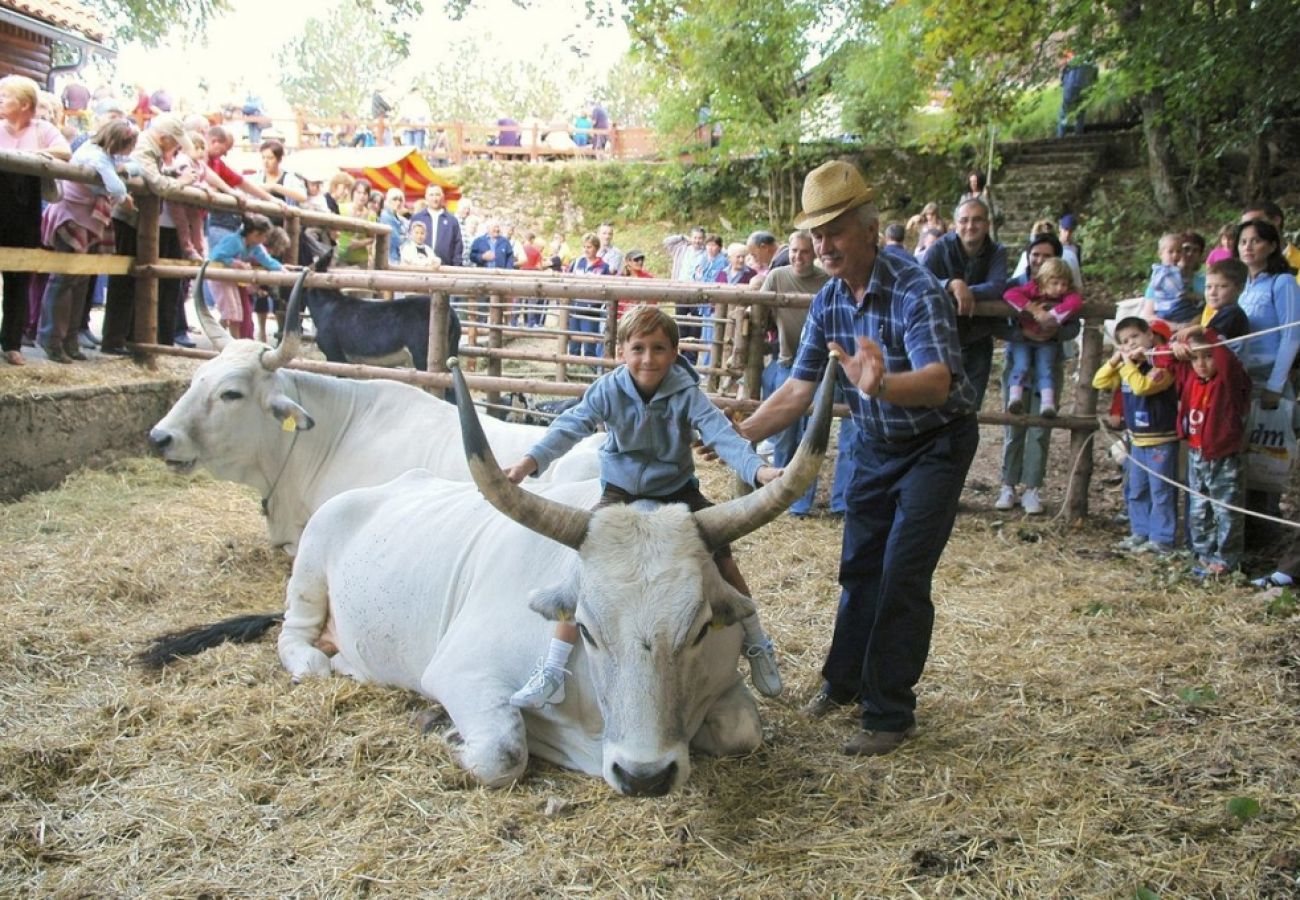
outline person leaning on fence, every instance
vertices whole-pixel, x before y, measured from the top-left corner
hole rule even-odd
[[[974,389],[964,371],[957,334],[956,312],[930,271],[877,250],[879,219],[872,192],[853,165],[837,160],[814,169],[803,182],[802,213],[794,223],[812,232],[816,251],[831,279],[812,300],[790,378],[739,427],[743,437],[758,442],[795,423],[808,407],[832,351],[844,358],[840,381],[859,431],[850,449],[853,471],[847,492],[839,576],[842,587],[831,646],[822,669],[823,687],[803,708],[809,717],[825,717],[844,704],[861,703],[861,730],[842,747],[849,755],[878,755],[895,751],[916,729],[916,686],[928,657],[934,622],[932,579],[955,522],[959,497],[979,441]]]
[[[1244,498],[1245,474],[1242,457],[1246,434],[1245,425],[1251,390],[1251,379],[1234,353],[1220,342],[1220,336],[1211,329],[1170,345],[1170,353],[1154,355],[1155,365],[1167,368],[1174,377],[1179,397],[1177,430],[1187,449],[1188,521],[1188,539],[1197,561],[1194,571],[1200,577],[1226,574],[1239,568],[1243,551],[1244,525],[1242,514],[1227,506],[1240,506]]]
[[[1004,511],[1013,509],[1018,501],[1026,514],[1037,515],[1044,513],[1040,492],[1045,480],[1051,440],[1051,429],[1040,425],[1007,424],[1004,429],[1001,475],[1002,485],[994,508]],[[1024,285],[1033,279],[1045,263],[1051,260],[1062,260],[1062,247],[1055,234],[1048,232],[1031,236],[1022,255],[1027,260],[1025,273],[1013,278],[1011,285]],[[1031,416],[1040,415],[1043,399],[1038,391],[1030,390],[1025,398],[1025,411]],[[1011,397],[1010,369],[1004,365],[1002,383],[1002,398],[1004,406],[1009,405]],[[1057,385],[1063,384],[1063,353],[1057,355],[1051,381]],[[1023,485],[1025,489],[1017,500],[1017,487]]]
[[[35,118],[39,88],[35,82],[22,76],[10,75],[0,79],[0,149],[40,152],[51,158],[66,160],[72,155],[68,144],[54,124]],[[0,171],[0,246],[12,248],[39,248],[41,239],[41,216],[42,182],[38,177]],[[0,274],[3,279],[3,306],[0,315],[0,349],[9,365],[25,365],[21,351],[23,335],[27,320],[30,272],[7,271]]]
[[[569,330],[592,336],[601,335],[603,326],[603,304],[599,301],[575,299],[569,302],[575,310],[569,318]],[[568,270],[570,274],[601,276],[612,274],[607,265],[599,256],[600,241],[595,233],[585,233],[582,238],[583,254],[571,263]],[[568,356],[598,357],[602,355],[601,343],[598,339],[581,341],[571,336],[568,345]]]
[[[679,333],[674,319],[655,307],[638,306],[619,322],[617,337],[621,366],[597,379],[577,404],[552,422],[542,440],[504,473],[515,483],[542,471],[603,424],[609,436],[599,452],[603,491],[596,508],[641,500],[686,504],[693,512],[710,505],[696,479],[692,446],[696,431],[747,483],[758,487],[781,475],[781,470],[766,464],[736,432],[727,416],[702,392],[697,373],[678,351]],[[536,708],[564,700],[564,667],[579,633],[571,620],[558,622],[547,655],[524,686],[509,699],[514,706]],[[766,696],[777,696],[783,689],[772,644],[754,612],[740,622],[744,631],[744,651],[755,687]],[[713,553],[721,576],[745,597],[752,595],[727,545]]]
[[[86,184],[69,181],[63,182],[61,200],[47,207],[42,218],[42,243],[58,253],[105,254],[113,251],[112,209],[116,202],[133,207],[134,203],[117,171],[134,148],[139,133],[131,120],[119,119],[105,123],[72,154],[71,163],[92,168],[99,176],[102,184]],[[49,359],[62,363],[86,359],[79,346],[79,328],[90,284],[96,276],[58,273],[52,276],[44,291],[38,341]]]
[[[187,186],[194,182],[198,174],[191,170],[173,179],[162,172],[181,152],[191,157],[195,152],[180,117],[167,113],[153,117],[149,127],[140,133],[131,159],[149,188],[155,192]],[[125,342],[133,336],[135,318],[135,277],[130,275],[109,276],[101,352],[117,355],[126,355]],[[163,278],[158,280],[157,324],[156,339],[159,344],[172,345],[176,338],[177,308],[182,296],[180,280]],[[136,257],[138,250],[138,215],[133,206],[117,203],[113,212],[116,255]],[[158,254],[162,259],[175,259],[181,256],[179,235],[164,206],[159,217]]]
[[[1114,328],[1115,352],[1095,373],[1092,386],[1099,390],[1122,390],[1124,418],[1129,446],[1129,457],[1126,461],[1125,498],[1130,520],[1130,536],[1119,543],[1121,549],[1164,556],[1173,554],[1176,533],[1178,441],[1177,425],[1178,399],[1173,377],[1168,370],[1154,367],[1148,357],[1155,344],[1152,324],[1140,316],[1130,316],[1119,321]]]

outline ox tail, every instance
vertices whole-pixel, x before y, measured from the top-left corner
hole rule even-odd
[[[138,652],[134,657],[137,664],[147,669],[158,670],[177,659],[196,655],[226,642],[239,643],[250,643],[260,638],[273,626],[283,621],[283,613],[269,614],[253,614],[234,617],[213,624],[198,626],[161,635],[152,639],[148,647]]]

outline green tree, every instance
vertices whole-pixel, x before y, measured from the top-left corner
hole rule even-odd
[[[358,4],[348,2],[340,5],[324,19],[308,19],[297,36],[285,43],[277,53],[276,60],[280,67],[280,85],[285,97],[294,108],[313,116],[336,117],[359,114],[368,111],[368,98],[400,58],[400,51],[384,39],[382,26]]]
[[[94,5],[117,42],[138,41],[147,46],[153,46],[174,27],[190,33],[200,33],[211,19],[230,8],[225,0],[97,0]]]
[[[924,104],[934,81],[933,74],[917,64],[923,53],[925,21],[923,4],[901,0],[880,10],[867,9],[856,24],[861,32],[833,56],[835,93],[842,98],[843,125],[846,131],[859,134],[865,142],[885,144],[901,141],[915,109]]]

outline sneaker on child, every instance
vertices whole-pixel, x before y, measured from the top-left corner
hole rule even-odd
[[[999,495],[994,505],[996,510],[1005,511],[1013,509],[1016,503],[1015,487],[1011,485],[1002,485]]]
[[[1021,505],[1024,511],[1028,515],[1040,515],[1044,513],[1044,507],[1039,496],[1039,492],[1038,488],[1027,488],[1021,498]]]
[[[750,665],[751,680],[757,690],[765,696],[774,697],[781,695],[783,686],[775,654],[773,642],[769,639],[759,643],[744,646],[743,652]]]
[[[521,708],[541,708],[549,704],[558,704],[565,699],[565,671],[549,668],[539,661],[538,666],[523,687],[510,697],[510,705]]]

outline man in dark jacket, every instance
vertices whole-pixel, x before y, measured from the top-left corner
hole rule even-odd
[[[442,189],[436,185],[429,185],[425,192],[426,208],[412,215],[411,224],[422,221],[425,225],[426,244],[431,247],[443,265],[461,266],[465,250],[459,220],[445,209],[445,198]]]
[[[956,307],[959,339],[963,364],[967,376],[976,389],[976,410],[981,409],[991,370],[995,334],[1003,320],[993,317],[973,317],[976,302],[1002,300],[1007,275],[1005,247],[990,238],[991,217],[989,207],[978,197],[962,202],[953,215],[956,229],[935,241],[926,252],[922,264],[935,275]]]

